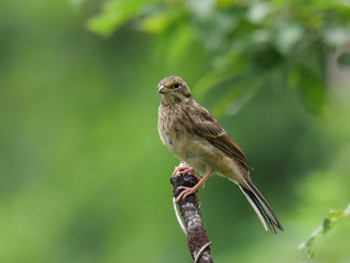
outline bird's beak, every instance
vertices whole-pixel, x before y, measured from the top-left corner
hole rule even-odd
[[[160,85],[158,89],[158,92],[162,94],[166,93],[165,92],[165,85]]]

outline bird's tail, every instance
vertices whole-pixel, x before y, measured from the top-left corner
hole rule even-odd
[[[253,208],[260,220],[266,231],[270,230],[271,232],[276,233],[276,227],[281,230],[284,231],[284,230],[281,224],[271,207],[263,196],[256,187],[249,179],[245,179],[246,186],[238,185],[247,199]]]

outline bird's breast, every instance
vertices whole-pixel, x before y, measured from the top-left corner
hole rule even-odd
[[[165,145],[180,159],[191,165],[201,172],[206,172],[206,165],[205,160],[209,157],[206,155],[214,153],[211,151],[208,152],[208,148],[213,146],[206,141],[202,139],[195,133],[191,129],[190,121],[181,108],[173,107],[164,107],[160,106],[158,114],[158,129],[160,137],[164,145]]]
[[[181,110],[181,109],[173,106],[173,107],[167,106],[169,107],[164,107],[161,105],[158,112],[158,131],[161,139],[164,145],[166,145],[169,149],[175,153],[180,143],[181,146],[185,137],[186,130],[184,126]]]

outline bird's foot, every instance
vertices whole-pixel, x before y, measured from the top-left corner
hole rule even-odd
[[[186,173],[190,173],[191,174],[199,181],[203,178],[198,175],[197,175],[193,167],[188,165],[189,164],[183,163],[180,166],[176,167],[172,175],[172,177],[173,177],[186,174]]]
[[[180,186],[176,189],[178,190],[176,191],[183,190],[178,196],[176,199],[176,203],[177,202],[181,201],[181,199],[185,199],[188,196],[192,194],[195,194],[196,199],[198,200],[198,195],[197,197],[196,192],[198,188],[195,186],[191,188],[191,187]]]
[[[181,175],[190,174],[194,176],[198,181],[196,185],[195,186],[191,188],[192,187],[181,186],[177,188],[177,191],[182,190],[182,191],[176,199],[177,204],[181,199],[185,199],[188,196],[192,194],[196,194],[195,195],[197,202],[199,199],[196,193],[196,192],[198,188],[198,183],[202,181],[202,177],[201,177],[198,175],[196,173],[193,167],[189,165],[184,162],[181,162],[179,166],[176,167],[172,175],[172,177],[178,176]]]

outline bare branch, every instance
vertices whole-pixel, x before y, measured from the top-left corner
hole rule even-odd
[[[201,214],[198,201],[195,195],[193,194],[179,201],[178,205],[181,215],[184,220],[185,229],[187,234],[188,244],[189,249],[194,263],[214,263],[211,255],[210,242],[208,238],[207,234],[202,221]],[[191,187],[195,186],[198,181],[190,172],[185,174],[181,174],[171,177],[171,183],[173,186],[173,200],[175,200],[182,190],[176,190],[180,186]]]

